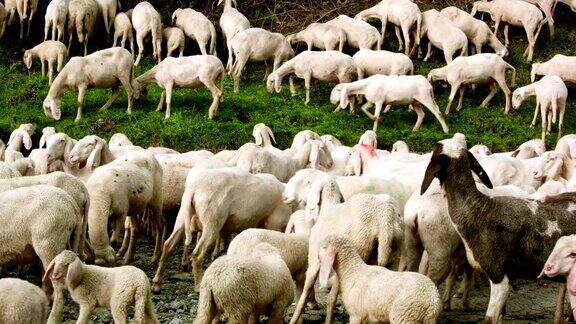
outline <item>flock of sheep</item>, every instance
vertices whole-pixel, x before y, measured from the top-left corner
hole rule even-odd
[[[532,66],[532,84],[510,91],[505,74],[516,69],[504,61],[509,25],[523,25],[528,36],[527,59],[531,61],[539,31],[547,22],[552,35],[555,0],[499,0],[475,2],[472,15],[454,7],[423,12],[410,0],[385,0],[352,18],[342,15],[326,23],[316,23],[289,37],[250,26],[249,21],[226,0],[220,24],[227,43],[228,59],[226,66],[215,55],[216,29],[204,15],[189,8],[176,10],[171,18],[175,26],[163,28],[159,13],[147,2],[140,2],[133,10],[117,13],[117,0],[51,0],[46,15],[45,42],[25,52],[23,61],[30,68],[35,56],[48,65],[50,89],[43,105],[46,115],[60,120],[62,94],[67,90],[78,90],[77,120],[81,118],[84,93],[88,87],[112,88],[113,94],[103,107],[108,108],[118,96],[120,85],[128,92],[128,112],[149,83],[156,82],[164,89],[158,110],[166,103],[166,117],[170,116],[172,87],[208,87],[214,98],[208,117],[215,117],[222,95],[220,83],[226,71],[233,77],[235,92],[247,61],[274,61],[274,69],[266,78],[267,90],[280,92],[283,78],[296,76],[304,80],[308,102],[311,79],[338,83],[329,98],[340,110],[365,100],[361,109],[377,123],[381,112],[395,105],[410,105],[418,117],[414,130],[421,126],[424,115],[423,106],[434,114],[447,134],[448,128],[434,98],[432,83],[442,81],[452,86],[446,115],[458,93],[460,110],[465,87],[487,83],[491,90],[482,105],[487,105],[500,87],[506,95],[505,113],[520,106],[525,97],[537,95],[534,124],[539,111],[542,118],[542,138],[528,141],[512,152],[493,153],[482,143],[468,148],[464,135],[458,133],[436,144],[431,153],[416,154],[401,140],[390,151],[378,150],[375,131],[366,131],[354,147],[344,146],[332,135],[321,136],[307,129],[297,133],[289,149],[276,149],[273,131],[264,124],[254,125],[254,140],[235,150],[178,152],[166,147],[136,147],[125,134],[116,134],[107,141],[93,134],[77,140],[51,127],[44,128],[37,148],[33,149],[34,124],[23,124],[13,131],[7,144],[0,143],[0,268],[5,271],[40,260],[43,274],[42,289],[17,278],[0,279],[0,323],[60,323],[67,291],[80,308],[78,323],[88,323],[94,307],[109,307],[115,322],[125,323],[128,306],[133,304],[136,323],[158,323],[150,293],[160,292],[169,257],[183,239],[182,266],[191,267],[195,290],[200,291],[196,323],[214,323],[224,314],[231,323],[255,322],[263,314],[273,323],[282,323],[288,305],[297,302],[290,323],[299,323],[307,307],[318,307],[313,288],[317,280],[330,290],[326,303],[326,322],[331,322],[339,294],[352,322],[435,323],[443,309],[449,309],[454,282],[462,273],[461,298],[466,310],[475,272],[484,272],[490,281],[490,301],[485,315],[488,322],[499,322],[514,279],[568,276],[557,300],[556,320],[561,320],[566,290],[576,314],[576,174],[576,135],[560,136],[567,94],[565,82],[576,82],[576,58],[559,55]],[[432,70],[427,77],[415,75],[410,55],[420,51],[420,40],[428,37],[428,60],[434,47],[444,51],[447,66]],[[158,265],[151,285],[144,271],[132,266],[140,236],[149,234],[156,241],[151,262]],[[30,25],[38,0],[5,0],[0,16],[10,24],[18,14],[23,38],[25,19]],[[114,29],[114,47],[87,54],[89,40],[101,15],[108,34]],[[146,35],[152,35],[153,53],[159,64],[134,79],[132,67],[141,61]],[[402,54],[380,50],[388,21],[394,25]],[[497,25],[505,23],[506,45],[502,44],[486,23],[473,17],[476,12],[488,12]],[[558,117],[560,126],[556,149],[546,151],[543,139]],[[74,34],[84,46],[85,55],[65,62]],[[203,55],[182,56],[186,36],[196,40]],[[167,210],[179,208],[172,233],[167,237]],[[181,57],[160,58],[163,39],[171,53],[178,50]],[[291,44],[305,41],[309,49],[296,56]],[[376,17],[382,21],[382,33],[364,21]],[[360,50],[352,57],[341,52],[345,44]],[[69,47],[61,43],[68,20]],[[480,54],[484,44],[493,48],[496,54]],[[139,51],[134,61],[133,28]],[[52,80],[53,66],[57,62],[59,74]],[[437,287],[445,281],[446,286],[441,296]],[[466,56],[470,44],[477,54]],[[214,259],[204,271],[207,255]],[[123,48],[129,40],[131,52]]]

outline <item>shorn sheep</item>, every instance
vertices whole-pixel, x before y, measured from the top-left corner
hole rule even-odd
[[[267,88],[269,92],[275,91],[280,93],[282,80],[288,74],[292,79],[292,74],[304,80],[306,95],[305,100],[305,104],[310,103],[310,86],[313,78],[325,82],[331,82],[346,83],[354,81],[357,75],[356,68],[353,59],[349,56],[338,51],[304,51],[283,64],[268,76],[267,81]],[[295,90],[292,82],[290,82],[292,95],[295,95]]]
[[[21,279],[13,278],[4,278],[0,280],[0,322],[4,323],[23,324],[44,324],[48,318],[49,312],[49,302],[45,293],[38,287],[33,284]]]
[[[544,202],[511,197],[489,197],[477,190],[472,173],[473,171],[488,188],[492,188],[492,184],[486,173],[472,154],[467,151],[465,137],[457,132],[453,138],[436,143],[421,188],[421,194],[426,191],[434,178],[438,178],[446,193],[449,215],[457,231],[462,238],[466,249],[467,258],[472,266],[486,273],[490,281],[490,300],[486,314],[486,321],[493,323],[501,321],[501,312],[511,291],[510,280],[518,277],[525,278],[536,278],[543,266],[557,239],[561,236],[576,233],[576,223],[572,206],[576,200],[575,193],[567,193],[546,198]],[[525,249],[516,249],[522,245]]]
[[[346,33],[346,43],[353,48],[364,49],[381,49],[381,36],[377,29],[366,22],[358,19],[354,19],[345,15],[340,15],[335,18],[327,22],[326,24],[341,28]]]
[[[45,115],[60,121],[61,115],[61,98],[65,91],[70,90],[78,90],[78,107],[76,121],[81,120],[85,93],[88,88],[112,88],[112,96],[101,109],[107,109],[118,97],[120,93],[119,85],[122,85],[126,89],[128,100],[128,104],[127,113],[131,114],[132,104],[132,89],[131,84],[133,57],[131,53],[124,48],[116,47],[95,52],[84,57],[72,57],[60,72],[53,82],[47,95],[43,103],[43,107]]]
[[[48,65],[48,69],[49,85],[53,84],[52,83],[54,71],[54,65],[57,64],[56,68],[59,73],[61,71],[66,60],[67,53],[67,49],[65,45],[59,41],[51,40],[47,40],[24,52],[23,60],[28,70],[32,68],[32,61],[34,57],[38,57],[41,63],[42,70],[42,76],[46,76],[46,65]]]
[[[432,9],[422,13],[422,37],[427,37],[429,41],[428,46],[428,51],[424,61],[428,61],[432,57],[433,47],[435,47],[443,51],[446,63],[450,63],[453,59],[455,53],[460,50],[460,56],[466,56],[468,51],[468,40],[464,32],[457,27],[448,19],[442,15],[436,9]]]
[[[231,44],[231,41],[237,33],[247,29],[251,27],[250,22],[241,12],[234,8],[232,4],[236,4],[236,0],[219,0],[218,5],[224,4],[224,9],[222,15],[220,16],[219,23],[220,27],[222,30],[228,52],[228,59],[226,65],[226,70],[231,70],[233,62],[233,52]]]
[[[388,21],[395,26],[395,31],[398,41],[398,51],[401,51],[405,44],[405,55],[410,55],[416,48],[420,46],[420,36],[422,21],[422,15],[417,4],[409,0],[387,0],[379,3],[373,7],[362,11],[356,15],[355,19],[367,20],[371,18],[377,18],[381,20],[381,31],[382,43],[384,39]],[[414,42],[414,46],[411,50],[411,43],[410,36],[411,30],[413,30]],[[400,34],[400,28],[401,29],[404,42]]]
[[[362,79],[365,77],[378,74],[391,75],[412,75],[414,72],[414,68],[412,60],[405,54],[386,51],[381,50],[377,51],[368,49],[362,49],[355,53],[352,57],[357,69],[358,79]]]
[[[558,54],[556,54],[549,60],[545,62],[532,64],[531,75],[531,80],[532,82],[536,81],[537,76],[554,75],[561,77],[564,82],[572,83],[576,83],[576,56],[569,56]]]
[[[518,109],[526,98],[535,95],[536,97],[536,106],[532,122],[531,127],[535,126],[538,113],[540,111],[542,128],[542,136],[541,138],[544,142],[546,134],[550,133],[552,124],[558,119],[558,140],[561,136],[567,98],[568,94],[568,90],[562,79],[559,76],[551,75],[544,77],[540,80],[529,85],[516,89],[512,96],[513,108]]]
[[[179,57],[182,57],[185,47],[185,37],[184,33],[180,28],[176,27],[165,27],[162,31],[163,38],[166,42],[167,52],[166,57],[172,56],[173,52],[178,49],[179,51]]]
[[[339,27],[322,23],[312,23],[303,30],[301,31],[287,36],[287,40],[292,44],[300,42],[306,43],[308,51],[312,51],[313,47],[320,49],[329,51],[336,50],[342,52],[345,44],[346,44],[346,33]]]
[[[161,111],[165,99],[166,102],[166,111],[165,118],[168,119],[171,114],[171,107],[172,91],[174,86],[188,88],[192,89],[201,87],[203,85],[207,87],[212,94],[213,100],[208,113],[210,119],[213,119],[217,113],[219,105],[222,99],[222,91],[217,84],[219,80],[221,85],[225,70],[222,62],[216,56],[208,55],[199,55],[175,58],[168,57],[148,71],[133,80],[132,85],[135,98],[138,98],[145,89],[146,85],[154,81],[163,89],[159,103],[156,111]]]
[[[93,34],[95,30],[99,12],[99,8],[98,3],[94,0],[70,0],[68,7],[69,10],[68,15],[68,31],[69,35],[68,46],[68,52],[69,54],[75,30],[78,42],[83,44],[85,57],[88,53],[88,45],[89,39]]]
[[[216,55],[216,43],[217,39],[216,30],[211,21],[203,14],[190,8],[181,9],[179,8],[174,11],[172,18],[173,23],[178,27],[190,38],[198,43],[202,55],[208,55],[206,54]]]
[[[153,57],[157,60],[158,64],[161,60],[162,29],[161,16],[151,4],[146,1],[142,1],[135,6],[132,13],[132,24],[136,32],[136,36],[138,47],[138,55],[133,65],[138,66],[144,51],[144,40],[149,33],[152,35]]]
[[[338,281],[337,285],[342,293],[342,299],[345,307],[350,316],[350,323],[357,324],[369,321],[397,323],[435,323],[441,311],[440,306],[440,299],[437,288],[429,278],[419,273],[407,272],[394,272],[383,267],[367,265],[355,249],[351,242],[345,238],[336,236],[328,236],[322,241],[318,255],[320,261],[319,280],[321,286],[327,286],[331,272],[334,271],[335,277],[334,281]]]
[[[99,8],[99,12],[102,17],[105,30],[109,38],[110,34],[117,12],[118,6],[120,2],[117,0],[95,0],[98,4]]]
[[[44,36],[44,41],[48,40],[49,33],[51,28],[51,40],[55,40],[62,41],[64,38],[64,33],[68,11],[69,0],[51,0],[46,9],[45,19]]]
[[[487,106],[498,90],[497,85],[501,88],[505,95],[506,103],[504,113],[508,114],[510,107],[510,98],[511,92],[507,84],[506,77],[506,72],[513,71],[513,77],[511,85],[514,86],[516,74],[516,69],[511,65],[503,60],[500,55],[488,53],[484,53],[466,57],[459,57],[449,63],[444,67],[431,70],[428,75],[428,80],[432,82],[444,81],[451,85],[451,90],[445,113],[448,116],[451,105],[457,93],[459,93],[459,99],[456,111],[460,111],[463,101],[466,86],[489,83],[490,92],[482,103],[481,107]]]
[[[122,12],[117,14],[114,20],[114,31],[113,42],[112,46],[114,47],[118,45],[124,48],[127,40],[130,42],[131,53],[135,53],[134,46],[134,41],[133,28],[130,17],[125,13]]]

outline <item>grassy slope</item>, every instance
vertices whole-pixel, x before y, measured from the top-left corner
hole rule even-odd
[[[372,128],[372,122],[360,112],[351,117],[348,112],[332,113],[333,109],[328,100],[330,90],[333,85],[317,84],[313,86],[311,103],[307,107],[303,103],[302,83],[298,82],[298,96],[291,98],[286,85],[281,94],[267,94],[262,78],[262,68],[258,65],[251,65],[250,72],[246,73],[239,94],[232,93],[230,78],[226,78],[223,101],[218,117],[213,121],[207,120],[207,110],[212,99],[206,89],[197,90],[177,89],[174,93],[171,119],[165,122],[163,113],[154,112],[160,92],[158,87],[150,86],[148,98],[137,101],[132,115],[125,114],[126,100],[125,94],[107,111],[98,111],[110,94],[110,90],[89,90],[86,96],[84,120],[74,124],[76,93],[70,92],[63,97],[63,120],[53,121],[44,116],[41,106],[48,89],[47,82],[39,73],[39,66],[35,64],[35,72],[29,75],[21,62],[21,52],[4,42],[0,50],[0,137],[6,140],[11,129],[24,122],[33,122],[39,127],[52,126],[77,138],[93,133],[108,139],[115,132],[124,132],[138,145],[162,145],[181,150],[204,148],[214,149],[235,148],[251,139],[251,130],[254,123],[264,122],[273,129],[281,147],[286,147],[295,133],[307,128],[322,134],[333,134],[347,144],[353,144],[364,130]],[[540,136],[539,126],[533,129],[529,128],[534,106],[534,99],[528,100],[519,111],[514,111],[508,116],[503,115],[504,98],[501,92],[494,98],[490,107],[480,109],[479,105],[488,90],[480,86],[476,91],[468,90],[463,110],[459,112],[452,111],[446,119],[451,133],[460,132],[466,134],[471,144],[479,142],[486,144],[494,150],[509,150],[529,139]],[[445,136],[431,114],[427,113],[423,126],[418,132],[410,132],[417,116],[403,107],[399,107],[383,115],[378,133],[380,147],[388,149],[395,140],[404,139],[416,151],[428,150],[434,142]],[[561,12],[570,10],[561,4],[557,9],[556,40],[550,41],[546,26],[543,30],[536,49],[535,61],[547,60],[556,53],[576,55],[575,43],[576,33],[569,28],[576,14]],[[517,85],[528,84],[530,67],[521,56],[526,46],[525,36],[520,29],[513,28],[511,56],[506,59],[518,69]],[[444,65],[442,55],[438,50],[432,63],[424,63],[416,58],[416,73],[425,75],[430,69]],[[565,121],[565,133],[576,132],[575,100],[569,100]],[[449,89],[437,87],[435,91],[437,101],[442,110],[446,104]],[[135,73],[140,74],[152,64],[149,58]],[[556,128],[546,143],[554,146]],[[387,39],[395,39],[390,30]],[[396,48],[391,42],[385,49]]]

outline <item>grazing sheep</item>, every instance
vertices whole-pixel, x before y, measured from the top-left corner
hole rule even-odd
[[[445,113],[448,116],[451,105],[457,93],[459,93],[459,99],[456,111],[460,111],[463,101],[466,86],[489,83],[490,92],[480,106],[485,108],[498,90],[496,84],[501,88],[505,95],[506,103],[504,113],[508,114],[510,107],[510,98],[511,92],[506,81],[506,72],[511,70],[513,74],[511,86],[514,86],[516,75],[516,69],[511,65],[504,61],[500,55],[489,53],[483,53],[465,57],[459,57],[441,68],[431,70],[427,77],[430,82],[446,81],[451,87],[451,91]]]
[[[23,324],[45,324],[49,314],[49,301],[44,291],[35,285],[23,280],[15,278],[4,278],[0,280],[0,322],[4,323]]]
[[[335,18],[325,23],[327,24],[341,28],[346,34],[346,42],[349,46],[360,49],[381,49],[381,43],[382,41],[381,36],[377,29],[369,24],[361,20],[352,18],[345,15],[340,15]]]
[[[190,8],[181,9],[179,8],[174,11],[172,15],[172,21],[176,27],[179,27],[188,37],[197,42],[201,52],[204,55],[216,55],[216,43],[217,37],[215,28],[211,21],[203,14]],[[210,48],[207,50],[208,43]]]
[[[76,31],[78,42],[84,45],[84,56],[88,55],[88,44],[89,38],[94,34],[99,12],[99,4],[94,0],[70,0],[68,7],[68,31],[69,35],[68,48],[68,55],[70,52],[74,31]]]
[[[453,59],[454,54],[460,49],[460,56],[466,56],[468,51],[468,40],[465,33],[461,30],[448,19],[442,15],[437,10],[433,9],[422,13],[422,27],[421,38],[426,36],[429,40],[427,54],[423,61],[427,62],[431,57],[433,52],[433,46],[443,51],[446,63],[450,63]]]
[[[304,79],[306,93],[305,104],[310,103],[310,86],[313,78],[325,82],[331,82],[346,83],[354,81],[357,76],[354,61],[351,57],[338,51],[305,51],[284,63],[268,76],[267,81],[267,90],[270,92],[275,91],[280,93],[282,80],[288,74],[292,79],[292,73],[299,78]],[[292,81],[290,89],[293,96],[296,94]]]
[[[395,30],[399,46],[397,51],[401,51],[405,42],[405,55],[410,55],[416,48],[420,46],[420,36],[422,20],[422,15],[418,5],[409,0],[389,0],[383,1],[372,7],[362,11],[354,17],[357,19],[367,20],[371,18],[379,18],[381,21],[381,42],[384,41],[387,23],[390,22],[395,26]],[[410,32],[413,28],[414,46],[411,51]],[[399,28],[401,28],[404,40],[400,37],[400,32]]]
[[[513,108],[518,109],[526,98],[535,95],[536,97],[536,106],[533,121],[532,119],[531,127],[535,126],[538,113],[540,111],[542,122],[542,134],[541,138],[544,142],[546,134],[550,134],[552,122],[555,124],[558,116],[558,140],[561,137],[568,90],[564,82],[560,77],[553,75],[547,75],[540,80],[529,85],[516,89],[512,96]]]
[[[110,32],[116,16],[119,3],[119,0],[96,0],[99,7],[99,11],[102,16],[104,24],[105,30],[109,38],[110,36]]]
[[[272,60],[273,62],[273,72],[284,62],[294,57],[294,52],[286,37],[279,33],[273,33],[260,28],[248,28],[248,29],[238,32],[230,42],[230,46],[235,57],[230,73],[234,81],[234,92],[238,92],[242,72],[245,66],[248,61],[258,62],[262,61],[266,62]],[[264,80],[266,80],[268,73],[268,67],[266,64],[266,70]]]
[[[220,16],[219,23],[220,27],[222,30],[228,52],[228,58],[226,68],[229,72],[231,70],[233,63],[233,52],[232,45],[231,41],[238,32],[248,29],[251,26],[249,20],[239,11],[232,6],[232,3],[236,4],[236,0],[219,0],[218,5],[224,4],[224,9],[222,15]]]
[[[68,13],[69,0],[51,0],[46,9],[45,19],[44,36],[44,41],[48,40],[48,35],[51,27],[51,40],[55,40],[62,41],[64,37],[64,30]]]
[[[440,14],[447,18],[455,25],[464,32],[468,39],[469,44],[473,44],[472,50],[478,54],[482,52],[482,46],[487,45],[493,49],[495,53],[503,57],[507,56],[509,53],[508,49],[501,43],[486,23],[481,20],[475,18],[467,12],[456,7],[448,7],[441,10]]]
[[[114,47],[119,44],[124,49],[127,39],[130,43],[131,53],[135,53],[134,47],[134,43],[133,28],[130,17],[126,13],[122,12],[117,14],[114,20],[114,31],[113,42],[112,46]]]
[[[86,90],[91,87],[100,88],[112,88],[112,96],[101,109],[107,109],[118,97],[120,93],[119,86],[123,85],[127,93],[128,101],[127,113],[130,114],[132,107],[132,89],[131,85],[133,57],[131,53],[123,48],[116,47],[98,51],[84,57],[74,57],[70,59],[55,79],[43,103],[43,107],[45,115],[60,121],[61,115],[61,97],[66,90],[78,90],[78,104],[76,122],[80,120],[82,116],[83,103]]]
[[[20,21],[20,40],[24,39],[24,26],[26,19],[28,23],[27,30],[27,37],[30,37],[30,31],[32,27],[32,21],[35,13],[37,9],[39,0],[5,0],[5,9],[7,13],[7,24],[11,26],[17,13]]]
[[[440,299],[437,288],[429,278],[421,274],[408,272],[395,272],[379,266],[367,265],[349,240],[343,237],[335,236],[328,236],[322,242],[318,254],[320,266],[319,273],[319,283],[326,288],[332,269],[336,275],[332,283],[332,290],[335,283],[342,293],[342,300],[346,309],[350,316],[350,323],[358,324],[368,321],[399,323],[435,323],[441,311],[440,306]]]
[[[374,122],[374,132],[377,128],[381,111],[384,105],[404,105],[408,104],[412,105],[418,116],[413,131],[419,129],[425,114],[420,105],[422,105],[432,112],[441,125],[444,132],[448,134],[448,127],[445,122],[441,112],[435,101],[432,85],[425,77],[419,75],[413,76],[393,76],[375,75],[365,79],[343,85],[340,95],[340,108],[347,108],[349,101],[349,96],[362,94],[368,102],[361,108]],[[368,107],[373,104],[376,106],[374,115],[368,112]]]
[[[346,41],[346,34],[342,28],[324,23],[312,23],[303,30],[301,31],[287,36],[287,40],[292,44],[300,42],[303,42],[307,44],[307,50],[312,51],[313,47],[324,50],[331,51],[336,50],[342,52]]]
[[[57,62],[57,71],[60,72],[66,60],[67,52],[66,45],[65,45],[59,41],[53,40],[47,40],[24,52],[23,60],[28,70],[32,68],[32,61],[34,57],[38,57],[40,60],[42,69],[41,69],[43,78],[46,74],[46,63],[48,67],[49,86],[52,84],[54,66]]]
[[[125,323],[128,305],[134,304],[134,322],[139,323],[159,323],[156,317],[153,303],[151,299],[150,284],[145,272],[133,266],[126,266],[111,268],[106,268],[93,265],[85,265],[73,251],[65,250],[56,256],[49,265],[44,276],[44,280],[49,279],[53,282],[63,284],[68,290],[71,297],[80,307],[77,323],[88,323],[95,307],[109,307],[115,323]],[[51,311],[51,317],[60,319],[62,308]]]
[[[171,114],[171,108],[172,90],[174,86],[195,89],[203,85],[207,87],[212,94],[213,100],[208,112],[209,118],[212,120],[217,113],[219,105],[221,101],[222,93],[216,82],[219,80],[221,85],[224,74],[224,67],[222,63],[216,56],[208,55],[195,55],[197,56],[180,57],[176,58],[168,57],[145,73],[136,78],[132,82],[132,86],[134,93],[134,97],[138,98],[148,84],[155,81],[163,90],[156,111],[161,111],[165,99],[166,102],[166,110],[165,119],[169,118]]]
[[[268,315],[268,323],[282,323],[286,308],[293,302],[294,292],[292,280],[289,270],[282,258],[280,252],[274,247],[266,243],[258,243],[248,255],[229,255],[223,256],[214,261],[208,268],[200,286],[199,308],[194,324],[209,324],[219,320],[220,315],[225,314],[230,323],[248,323],[251,319],[259,323],[259,315]]]
[[[396,53],[382,50],[376,51],[368,49],[361,49],[352,56],[352,57],[357,69],[358,79],[362,79],[366,76],[370,76],[378,74],[389,75],[412,75],[414,72],[414,68],[412,60],[407,55],[400,53]]]
[[[497,35],[499,26],[501,22],[505,23],[504,31],[505,39],[505,47],[509,45],[508,29],[509,25],[518,26],[522,26],[525,30],[527,36],[528,44],[523,56],[527,57],[528,62],[532,60],[535,46],[541,28],[546,21],[543,16],[542,12],[534,5],[528,2],[520,0],[494,0],[489,2],[483,1],[475,1],[471,13],[472,17],[478,12],[486,12],[490,14],[495,23],[494,30],[494,34]]]
[[[179,57],[182,57],[185,47],[185,37],[184,33],[180,28],[176,27],[166,27],[162,29],[163,40],[166,40],[167,50],[167,57],[170,57],[175,50],[179,48]]]
[[[149,33],[151,32],[153,49],[153,57],[156,58],[158,63],[161,61],[162,26],[161,17],[154,7],[148,1],[142,1],[135,6],[132,13],[132,24],[136,32],[136,36],[138,47],[138,55],[134,63],[135,67],[139,65],[144,49],[144,40]]]
[[[537,76],[554,75],[561,77],[564,82],[576,83],[576,56],[567,56],[559,54],[555,54],[553,58],[543,63],[536,63],[532,64],[531,75],[531,82],[535,82]]]

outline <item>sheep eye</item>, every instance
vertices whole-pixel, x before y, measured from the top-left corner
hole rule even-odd
[[[570,258],[576,258],[576,252],[571,252],[569,255]]]

